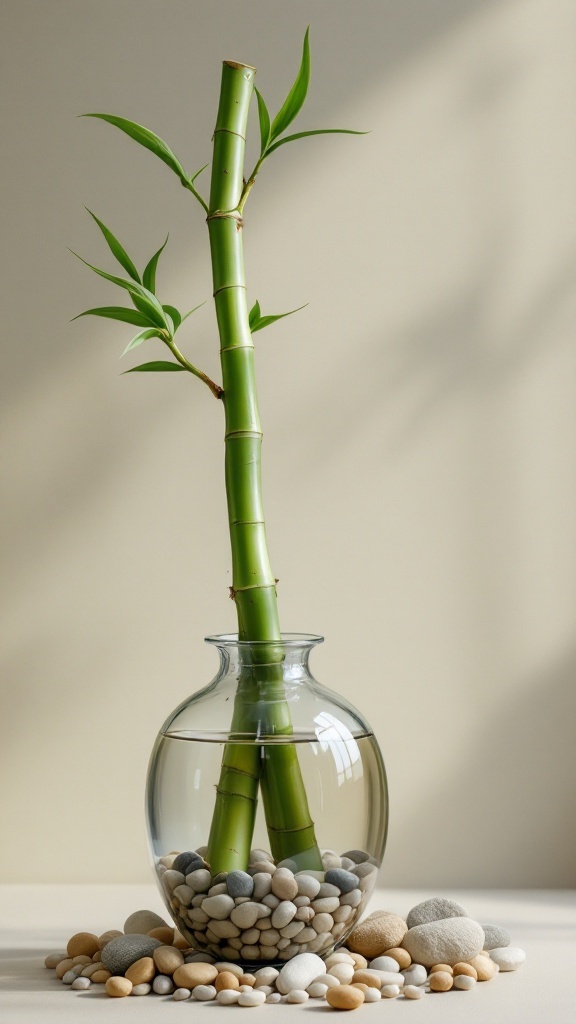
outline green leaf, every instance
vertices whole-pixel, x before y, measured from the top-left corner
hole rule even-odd
[[[130,293],[135,306],[154,323],[161,327],[166,328],[166,324],[162,307],[155,296],[143,286],[133,281],[128,281],[110,274],[90,264],[76,253],[70,250],[77,258],[101,277],[125,289]]]
[[[119,128],[137,142],[152,152],[176,173],[181,180],[186,181],[187,177],[185,171],[173,152],[164,141],[148,129],[132,121],[114,115],[98,113],[90,113],[80,116],[99,118]]]
[[[126,371],[123,373],[142,372],[151,372],[160,371],[164,372],[171,371],[184,371],[186,368],[177,363],[165,361],[152,361],[144,364],[141,364]]]
[[[141,344],[143,341],[148,340],[153,337],[159,337],[158,332],[154,329],[148,329],[141,332],[134,337],[126,347],[122,353],[120,358],[126,354],[127,352]]]
[[[189,311],[184,315],[183,314],[181,322],[183,322],[191,315],[204,305],[206,300],[205,300]]]
[[[189,180],[191,185],[193,185],[196,180],[199,176],[209,165],[209,163],[206,164],[202,166]]]
[[[85,311],[72,319],[74,320],[82,316],[93,315],[117,320],[133,324],[140,327],[150,326],[150,320],[140,312],[131,309],[127,307],[100,307]]]
[[[272,124],[270,134],[270,141],[274,141],[288,126],[295,118],[304,104],[309,84],[310,74],[309,28],[307,28],[304,39],[302,61],[299,71],[292,87],[284,103]]]
[[[93,212],[86,208],[88,212],[100,228],[108,244],[111,251],[117,260],[133,280],[140,283],[140,277],[136,268],[132,261],[120,243],[111,232]]]
[[[269,147],[265,155],[268,156],[279,147],[284,144],[304,137],[325,134],[333,134],[338,133],[358,135],[369,134],[366,132],[343,129],[327,129],[325,130],[314,130],[297,133],[280,139]]]
[[[155,292],[156,276],[156,272],[159,258],[168,241],[168,234],[164,243],[149,261],[143,273],[142,282],[149,291],[154,294]]]
[[[252,334],[287,316],[299,311],[304,308],[307,304],[303,305],[303,306],[283,314],[275,315],[267,315],[259,318],[254,322],[254,326],[250,321],[250,329]]]
[[[165,303],[163,306],[164,311],[168,314],[173,322],[174,328],[174,333],[178,328],[182,321],[182,317],[178,310],[174,307]]]
[[[260,306],[257,300],[249,313],[249,324],[251,332],[254,324],[258,322],[261,317],[261,311]]]
[[[257,98],[259,120],[261,141],[261,157],[265,152],[270,140],[270,117],[264,100],[257,88],[253,88]]]

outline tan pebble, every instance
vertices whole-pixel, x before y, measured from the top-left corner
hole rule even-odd
[[[102,965],[99,963],[90,963],[81,972],[83,977],[92,978],[94,974],[102,970]]]
[[[100,970],[91,975],[91,979],[92,983],[99,984],[106,983],[111,976],[111,972],[104,968],[101,968]]]
[[[46,968],[55,969],[58,965],[62,961],[69,958],[66,952],[56,952],[48,955],[45,959],[44,964]]]
[[[386,950],[383,955],[391,957],[398,963],[401,970],[408,968],[412,962],[410,955],[407,950],[399,947],[393,947],[393,948]]]
[[[98,939],[98,947],[101,951],[107,943],[120,936],[124,934],[122,931],[112,929],[104,932]]]
[[[243,977],[243,968],[239,965],[234,963],[222,962],[218,962],[214,965],[220,973],[225,971],[234,974],[238,978]]]
[[[56,968],[56,978],[61,979],[67,971],[71,969],[73,965],[73,961],[71,957],[67,957],[59,962]]]
[[[155,927],[146,933],[149,937],[157,939],[165,945],[171,946],[174,938],[174,929],[167,926],[163,926],[159,927]]]
[[[453,968],[453,973],[454,977],[464,975],[474,978],[476,980],[478,980],[478,975],[476,969],[471,964],[467,963],[457,963]]]
[[[452,966],[446,964],[440,963],[433,966],[429,968],[429,974],[435,973],[439,971],[453,975],[453,970]]]
[[[99,948],[99,937],[92,933],[80,932],[71,937],[67,945],[68,956],[73,958],[78,955],[86,955],[90,958]]]
[[[481,982],[491,980],[497,972],[496,966],[492,960],[479,954],[479,955],[466,962],[475,969],[477,974],[477,981]]]
[[[381,980],[377,973],[366,969],[359,969],[354,972],[353,979],[355,983],[359,982],[365,984],[369,987],[381,989],[382,985]]]
[[[369,990],[371,988],[363,982],[353,982],[351,987],[357,988],[363,991],[365,995]]]
[[[101,950],[99,950],[93,955],[92,960],[92,962],[96,963],[101,961]]]
[[[356,966],[357,969],[364,969],[368,967],[368,960],[362,955],[354,951],[350,951],[347,949],[341,952],[346,952],[351,958]]]
[[[133,987],[132,983],[128,978],[120,976],[110,976],[106,982],[105,990],[108,996],[115,997],[122,997],[130,995]]]
[[[431,991],[438,992],[442,992],[449,991],[453,985],[453,975],[444,971],[437,971],[430,975],[429,983]]]
[[[239,980],[241,985],[247,985],[254,988],[256,981],[256,976],[250,973],[242,975]]]
[[[78,955],[73,957],[73,965],[80,964],[85,965],[92,962],[91,957],[86,955]]]
[[[170,945],[163,945],[153,950],[152,956],[158,971],[162,974],[171,976],[184,962],[184,958],[181,951]]]
[[[345,1010],[352,1010],[361,1006],[364,1002],[364,994],[359,988],[348,985],[340,985],[336,987],[329,988],[326,994],[326,1000],[329,1005],[336,1009]]]
[[[156,966],[152,957],[148,956],[141,958],[133,963],[125,972],[125,977],[129,979],[134,986],[150,982],[154,977],[156,973]]]
[[[214,982],[214,986],[218,992],[224,989],[238,989],[240,985],[240,982],[237,976],[233,973],[229,971],[222,971],[217,976]]]
[[[218,973],[217,969],[213,965],[206,963],[199,962],[180,965],[174,972],[173,979],[176,987],[184,987],[192,990],[196,985],[209,985],[214,981]]]
[[[358,953],[370,960],[382,954],[385,949],[400,945],[408,929],[405,921],[396,914],[383,911],[376,911],[355,928],[347,940],[347,945],[349,949]]]
[[[174,938],[172,944],[175,948],[180,949],[180,950],[189,948],[189,943],[187,939],[183,936],[174,928]]]
[[[354,965],[356,963],[353,959],[349,954],[338,951],[339,952],[334,953],[327,957],[325,961],[327,969],[333,966],[337,963],[345,963]]]

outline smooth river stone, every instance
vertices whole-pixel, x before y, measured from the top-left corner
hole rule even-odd
[[[276,980],[276,986],[278,991],[284,995],[294,989],[305,990],[313,981],[322,980],[320,976],[326,973],[326,967],[324,961],[317,955],[313,953],[303,953],[295,956],[285,964]]]
[[[271,918],[272,927],[276,929],[281,929],[289,924],[293,919],[297,911],[297,907],[290,901],[282,901],[273,912]]]
[[[441,897],[435,897],[422,902],[411,909],[407,915],[406,922],[409,929],[424,924],[440,920],[458,917],[469,917],[468,913],[461,905],[454,901]]]
[[[271,893],[271,886],[272,878],[270,874],[266,872],[258,872],[252,876],[253,884],[253,898],[259,900]]]
[[[186,877],[186,883],[196,894],[207,893],[212,884],[212,879],[209,871],[203,868],[199,868],[188,873]]]
[[[202,903],[202,909],[212,918],[218,920],[222,920],[229,916],[235,905],[233,898],[224,893],[206,897]]]
[[[294,877],[298,887],[298,892],[299,896],[307,897],[310,899],[314,899],[320,891],[321,883],[318,879],[307,873],[299,873]]]
[[[466,916],[462,916],[433,921],[410,928],[403,939],[402,945],[410,954],[414,962],[429,967],[442,963],[452,966],[461,961],[469,960],[478,955],[483,947],[484,933],[479,924]]]
[[[292,871],[286,868],[278,868],[273,875],[271,885],[273,894],[280,900],[291,900],[298,895],[298,884]]]
[[[337,887],[341,893],[346,894],[356,888],[358,884],[358,875],[340,868],[331,869],[326,872],[325,881]]]
[[[485,923],[481,923],[485,936],[485,940],[483,948],[489,951],[493,949],[511,945],[511,935],[502,927],[497,925]]]
[[[231,921],[242,930],[251,929],[260,916],[259,912],[259,908],[257,904],[252,902],[247,902],[239,905],[233,909],[230,915]],[[204,909],[208,900],[203,903],[203,909]]]

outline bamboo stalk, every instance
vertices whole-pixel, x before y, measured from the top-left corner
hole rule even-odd
[[[225,60],[214,140],[214,152],[208,218],[215,304],[220,339],[225,411],[225,474],[233,574],[232,595],[237,606],[239,640],[271,643],[248,648],[248,660],[241,671],[231,727],[232,736],[249,740],[261,733],[289,735],[292,730],[288,706],[283,698],[280,633],[275,580],[271,569],[267,546],[261,484],[261,450],[262,434],[257,401],[253,343],[248,320],[242,239],[242,218],[237,209],[242,197],[246,123],[256,70],[245,65]],[[295,747],[291,744],[267,748],[264,774],[260,747],[254,742],[234,743],[226,743],[206,856],[214,873],[246,867],[253,830],[259,780],[263,787],[263,796],[273,856],[288,846],[287,826],[295,836],[301,829],[310,866],[321,867]],[[273,691],[276,701],[266,701]]]

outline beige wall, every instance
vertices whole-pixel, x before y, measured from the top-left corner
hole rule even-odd
[[[575,883],[574,781],[575,427],[576,68],[573,50],[576,8],[569,0],[409,0],[270,3],[128,0],[3,0],[4,59],[1,188],[3,211],[3,635],[1,877],[2,881],[148,881],[142,807],[145,766],[157,729],[172,706],[211,677],[217,661],[202,636],[234,628],[222,476],[222,414],[206,389],[188,379],[120,377],[117,358],[129,336],[119,324],[68,320],[82,309],[118,298],[68,254],[67,245],[100,264],[104,247],[82,206],[96,210],[142,263],[171,230],[162,273],[167,299],[188,308],[211,294],[205,233],[200,212],[165,168],[105,125],[75,118],[89,109],[121,113],[160,132],[192,170],[208,160],[222,58],[256,64],[260,89],[276,108],[292,80],[306,23],[312,26],[313,84],[301,127],[350,126],[372,130],[363,139],[306,140],[271,157],[247,208],[246,240],[250,296],[273,312],[310,302],[306,311],[256,336],[265,446],[265,500],[284,629],[325,632],[327,642],[315,655],[316,674],[368,712],[388,763],[392,803],[390,837],[383,878],[388,886],[567,886]],[[213,312],[209,302],[185,335],[201,366],[218,375]]]

